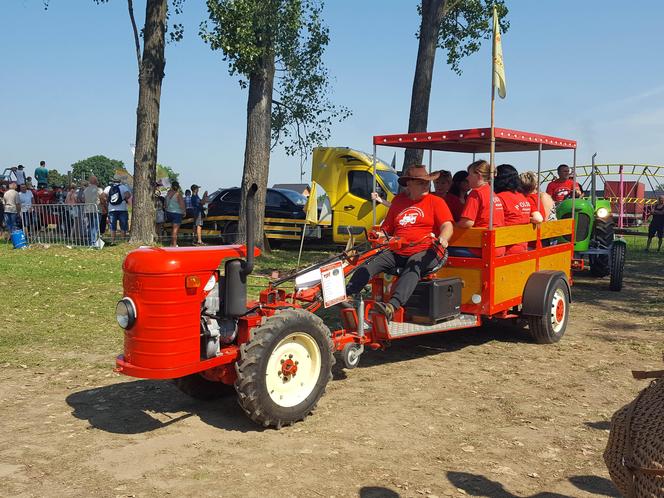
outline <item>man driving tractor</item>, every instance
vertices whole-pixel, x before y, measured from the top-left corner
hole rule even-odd
[[[399,249],[382,251],[378,256],[364,264],[355,271],[347,286],[346,293],[352,295],[359,293],[374,274],[398,269],[402,270],[391,297],[387,303],[376,302],[373,308],[385,316],[388,322],[393,318],[394,311],[405,304],[412,294],[420,278],[433,270],[440,264],[453,232],[453,217],[444,199],[429,193],[430,183],[438,178],[439,172],[428,174],[425,165],[412,165],[399,180],[399,185],[407,187],[406,192],[398,194],[394,198],[381,228],[386,235],[401,238],[402,244]],[[427,236],[432,233],[438,237],[438,248],[433,238]]]
[[[558,178],[551,181],[547,187],[546,191],[553,199],[557,203],[558,203],[564,200],[573,193],[578,197],[583,197],[583,192],[580,186],[571,176],[571,172],[570,167],[566,164],[560,164],[557,169]]]

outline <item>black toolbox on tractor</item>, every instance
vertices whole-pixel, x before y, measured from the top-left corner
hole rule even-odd
[[[412,295],[404,306],[405,316],[407,320],[415,323],[428,324],[432,325],[442,321],[456,317],[460,314],[461,297],[463,284],[462,280],[458,278],[442,278],[422,281],[418,283]]]

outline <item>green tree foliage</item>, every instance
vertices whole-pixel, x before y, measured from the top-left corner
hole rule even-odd
[[[201,36],[213,50],[221,50],[224,58],[229,64],[229,74],[240,76],[240,87],[248,88],[246,144],[242,184],[243,201],[240,208],[240,219],[247,219],[245,197],[252,184],[257,184],[254,237],[259,246],[263,247],[263,219],[271,146],[283,144],[288,154],[300,153],[306,155],[311,148],[329,138],[331,121],[345,118],[349,113],[346,109],[335,106],[329,99],[330,89],[328,73],[322,62],[322,55],[329,41],[328,30],[322,23],[322,2],[315,0],[207,0],[210,22],[201,24]],[[239,238],[245,240],[245,226],[241,223]]]
[[[345,119],[352,114],[346,107],[334,105],[329,97],[331,93],[330,77],[322,58],[329,41],[329,31],[322,21],[322,2],[314,0],[207,0],[210,22],[201,23],[201,37],[214,50],[221,50],[225,61],[229,62],[229,73],[233,76],[240,76],[239,85],[246,89],[251,74],[259,70],[261,58],[267,53],[274,57],[276,78],[273,87],[271,127],[272,146],[283,145],[288,155],[300,154],[306,156],[312,148],[325,142],[330,136],[330,128],[333,122]]]
[[[97,155],[79,161],[71,165],[72,177],[73,181],[80,181],[86,179],[92,175],[96,176],[102,185],[108,185],[117,170],[126,168],[121,160],[114,160],[102,155]]]
[[[171,167],[160,164],[157,164],[156,167],[157,168],[156,177],[158,179],[167,178],[173,181],[179,181],[179,173],[175,172]]]
[[[49,186],[60,185],[66,185],[68,182],[68,176],[65,174],[61,174],[55,169],[50,169],[48,172],[48,177],[47,181]]]
[[[438,37],[437,46],[447,52],[447,63],[453,71],[460,75],[462,73],[461,62],[464,58],[476,52],[480,49],[482,41],[490,39],[492,35],[492,22],[493,8],[494,4],[497,10],[501,32],[505,33],[510,27],[510,23],[506,18],[508,10],[504,0],[446,0],[443,10],[443,17],[438,29]],[[418,12],[422,15],[422,6],[418,5]]]

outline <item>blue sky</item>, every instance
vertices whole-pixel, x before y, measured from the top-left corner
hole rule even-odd
[[[642,0],[629,4],[615,0],[507,0],[511,29],[502,37],[508,95],[496,104],[496,125],[578,140],[578,164],[589,164],[592,153],[598,152],[598,162],[662,164],[664,133],[664,62],[661,30],[664,23],[664,1]],[[47,11],[40,0],[1,0],[0,11],[0,170],[22,162],[31,174],[40,160],[64,173],[77,160],[99,154],[124,161],[131,169],[138,87],[133,41],[125,0],[113,0],[102,6],[90,0],[51,0]],[[354,116],[334,127],[328,145],[371,150],[372,135],[406,132],[417,43],[414,34],[419,26],[415,0],[327,0],[325,15],[332,39],[324,58],[334,79],[332,100],[351,108]],[[161,103],[159,162],[180,171],[183,184],[199,183],[208,190],[240,184],[245,142],[246,93],[229,74],[220,54],[212,51],[198,37],[198,26],[207,16],[203,0],[186,0],[179,21],[185,24],[185,40],[166,46],[167,63]],[[446,54],[439,50],[434,77],[429,120],[429,131],[489,126],[490,44],[486,43],[480,51],[462,62],[463,74],[459,77],[446,66]],[[269,184],[299,182],[300,160],[275,149],[271,158]],[[434,153],[434,168],[461,169],[471,160],[467,155]],[[536,168],[534,152],[501,156],[522,170]],[[573,159],[571,153],[544,153],[545,169]],[[142,26],[145,1],[134,0],[138,23]],[[394,150],[379,148],[379,155],[390,162]],[[305,164],[306,180],[311,165]]]

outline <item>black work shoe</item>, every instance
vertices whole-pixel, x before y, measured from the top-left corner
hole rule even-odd
[[[378,302],[374,302],[374,310],[379,313],[385,316],[387,322],[392,321],[394,315],[395,307],[390,303]]]

